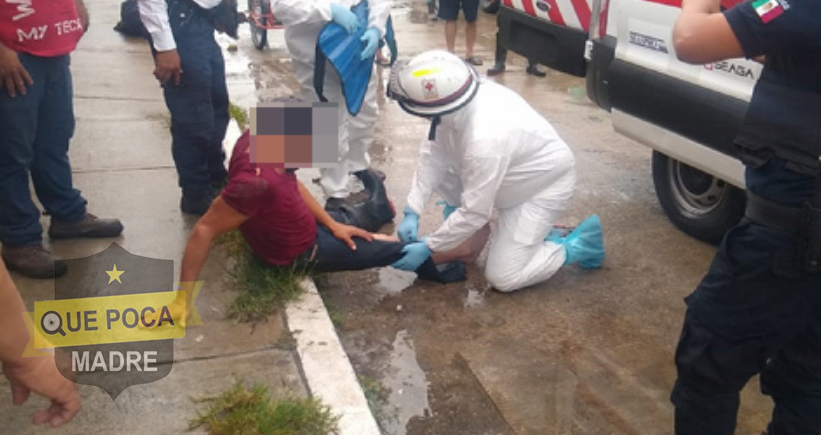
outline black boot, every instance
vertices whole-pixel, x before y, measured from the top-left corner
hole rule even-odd
[[[181,199],[180,207],[183,213],[201,216],[205,214],[210,207],[213,199],[209,196],[201,196],[195,197],[190,195],[188,196],[184,195]]]
[[[331,211],[338,210],[347,203],[346,198],[340,198],[332,197],[327,199],[324,209],[329,212]]]
[[[487,74],[489,76],[495,76],[504,72],[506,68],[505,64],[503,63],[496,63],[492,68],[488,69]]]
[[[367,199],[355,202],[348,199],[330,198],[326,204],[325,208],[336,221],[361,228],[371,232],[377,231],[385,224],[393,220],[396,214],[394,206],[388,198],[384,185],[379,174],[374,170],[369,169],[354,173],[362,182],[368,195]]]
[[[546,73],[538,68],[537,64],[529,64],[529,65],[526,70],[527,74],[532,75],[538,77],[545,77]]]

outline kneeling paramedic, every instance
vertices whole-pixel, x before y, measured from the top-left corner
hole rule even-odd
[[[576,177],[573,154],[551,125],[523,99],[511,90],[491,82],[482,82],[472,68],[453,54],[442,51],[429,51],[393,68],[388,93],[408,113],[433,120],[428,139],[422,143],[416,171],[398,234],[403,241],[415,242],[405,248],[406,256],[394,266],[410,271],[427,258],[448,250],[473,238],[486,236],[493,209],[498,209],[498,226],[486,249],[485,275],[488,281],[500,291],[513,291],[547,280],[564,264],[576,263],[589,268],[599,267],[604,259],[601,230],[598,218],[593,215],[565,239],[555,238],[546,239],[572,199]],[[445,221],[434,233],[418,241],[418,221],[431,195],[436,189],[446,201]]]
[[[322,272],[362,269],[387,266],[401,258],[404,245],[394,237],[371,233],[363,229],[336,221],[350,221],[351,216],[338,216],[324,210],[305,187],[296,178],[295,169],[258,165],[251,161],[251,135],[247,131],[237,142],[230,161],[227,185],[195,226],[189,238],[182,261],[180,282],[195,282],[209,253],[211,243],[216,236],[238,228],[254,253],[260,260],[272,266],[296,266]],[[420,278],[440,282],[449,282],[464,279],[464,266],[459,263],[444,264],[438,267],[431,260],[416,268]],[[379,213],[372,207],[385,208],[388,202],[380,178],[374,175],[365,179],[378,184],[365,186],[372,194],[362,208],[352,208],[347,211],[359,215],[360,221],[369,219],[362,214]]]
[[[759,373],[761,388],[775,403],[767,435],[818,435],[821,431],[821,193],[819,178],[821,150],[821,26],[821,3],[815,0],[768,0],[745,1],[721,13],[719,0],[686,0],[674,31],[675,50],[681,60],[700,65],[738,57],[757,58],[764,55],[764,69],[754,89],[743,125],[736,138],[746,170],[748,196],[746,218],[726,234],[708,272],[692,295],[686,299],[688,308],[676,355],[678,378],[671,398],[675,406],[676,435],[731,435],[735,433],[740,391],[751,378]]]

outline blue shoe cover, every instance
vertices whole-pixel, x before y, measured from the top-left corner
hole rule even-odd
[[[582,269],[588,269],[599,268],[603,264],[605,257],[605,251],[603,241],[603,233],[599,216],[594,214],[583,221],[560,243],[565,247],[566,253],[566,259],[565,264],[574,264],[578,263]]]

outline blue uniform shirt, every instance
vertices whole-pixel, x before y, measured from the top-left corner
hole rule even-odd
[[[766,61],[762,75],[756,85],[743,126],[735,142],[742,147],[742,159],[747,165],[747,186],[750,191],[785,205],[799,206],[811,197],[815,175],[819,168],[817,160],[821,153],[821,0],[749,0],[725,12],[725,16],[748,58],[766,55]]]

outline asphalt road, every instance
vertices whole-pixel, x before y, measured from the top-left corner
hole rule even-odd
[[[506,74],[493,79],[519,92],[552,123],[577,156],[578,181],[576,196],[563,222],[573,225],[591,213],[599,213],[604,224],[607,258],[602,270],[587,272],[568,267],[546,283],[511,294],[502,294],[488,288],[479,270],[472,268],[468,282],[443,286],[414,282],[414,276],[390,269],[324,275],[317,280],[348,353],[377,405],[380,422],[386,434],[591,434],[638,435],[672,433],[672,409],[668,397],[675,378],[673,355],[685,307],[682,299],[692,291],[708,267],[715,249],[676,230],[664,215],[656,199],[650,175],[651,150],[614,132],[609,114],[585,100],[583,80],[551,71],[542,79],[524,74],[525,59],[511,54]],[[419,144],[428,130],[425,121],[407,115],[380,95],[381,117],[372,154],[373,166],[386,172],[389,193],[399,211],[404,207]],[[296,86],[281,32],[271,32],[269,49],[258,53],[245,38],[228,64],[244,75],[249,67],[257,88],[249,93],[265,99],[294,93]],[[421,4],[397,3],[394,16],[401,57],[444,46],[443,23],[428,23]],[[759,434],[763,429],[771,408],[754,387],[744,393],[738,434]],[[485,60],[481,74],[491,65],[495,40],[495,17],[481,14],[477,55]],[[441,220],[441,212],[432,203],[422,220],[421,234],[434,230]],[[315,175],[303,170],[303,178]]]

